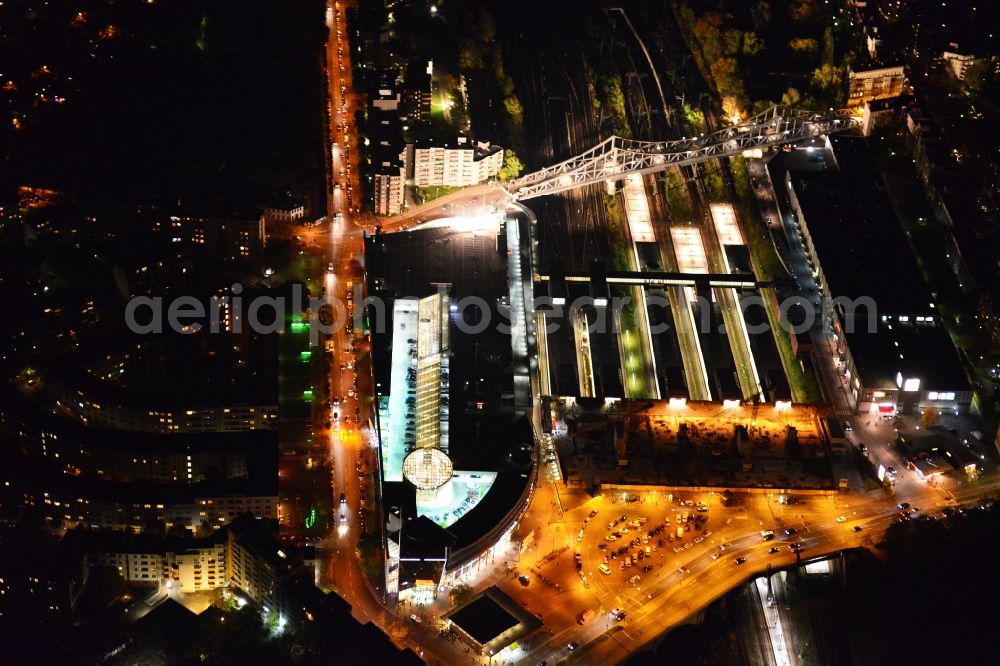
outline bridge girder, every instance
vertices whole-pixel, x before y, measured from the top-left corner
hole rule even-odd
[[[557,193],[608,180],[620,179],[631,174],[647,174],[664,170],[671,166],[691,165],[714,158],[738,155],[748,150],[782,145],[853,128],[859,123],[845,111],[832,111],[821,114],[775,106],[738,125],[721,129],[710,134],[670,141],[639,141],[613,136],[581,154],[557,164],[510,181],[504,186],[515,199],[522,200]]]

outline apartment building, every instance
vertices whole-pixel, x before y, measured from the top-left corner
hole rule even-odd
[[[477,184],[496,177],[503,165],[503,148],[485,142],[476,142],[468,137],[459,135],[454,142],[439,143],[433,142],[423,142],[414,144],[412,150],[405,151],[403,157],[407,175],[416,187],[462,187]],[[408,159],[412,153],[412,162]]]
[[[849,70],[849,84],[847,104],[851,108],[863,106],[866,101],[899,97],[907,92],[908,86],[903,66],[894,66],[857,71]]]

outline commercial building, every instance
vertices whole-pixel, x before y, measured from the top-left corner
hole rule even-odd
[[[416,187],[462,187],[477,184],[496,177],[503,165],[503,148],[485,142],[476,142],[468,137],[459,135],[454,142],[442,143],[427,141],[413,144],[411,163],[409,159],[411,151],[404,153],[406,174]]]
[[[512,555],[520,542],[512,538],[534,489],[532,470],[534,439],[530,421],[513,408],[514,347],[524,334],[512,312],[504,311],[512,287],[506,278],[512,259],[499,239],[504,227],[490,224],[481,229],[466,231],[443,226],[390,235],[376,234],[365,239],[368,292],[385,304],[390,320],[372,330],[372,357],[382,471],[380,495],[384,512],[386,591],[388,596],[428,602],[449,586],[472,581]],[[487,317],[510,317],[514,334],[494,325],[478,326]],[[459,307],[466,296],[477,296],[479,309]]]
[[[519,656],[513,652],[518,648],[514,645],[520,638],[528,636],[543,624],[540,619],[526,610],[516,601],[494,585],[465,605],[448,613],[444,618],[451,631],[480,654],[491,657],[496,656],[501,660]]]
[[[834,332],[841,374],[850,385],[850,400],[859,412],[903,413],[914,414],[926,406],[957,412],[969,411],[973,395],[950,337],[940,321],[929,292],[876,171],[864,139],[835,136],[829,146],[837,166],[835,170],[787,173],[786,182],[794,214],[820,290],[823,322]]]

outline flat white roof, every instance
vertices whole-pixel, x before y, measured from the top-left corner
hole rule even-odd
[[[723,245],[744,245],[745,243],[738,225],[734,208],[731,204],[725,203],[714,203],[710,205],[710,209],[715,228],[720,240]]]
[[[637,174],[631,174],[625,180],[623,192],[627,218],[633,242],[656,242],[646,196],[641,176]]]
[[[685,273],[695,273],[706,274],[710,272],[707,258],[700,230],[695,227],[671,227],[670,230],[674,248],[680,272]]]

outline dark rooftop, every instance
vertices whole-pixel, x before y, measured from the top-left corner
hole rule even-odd
[[[888,198],[864,140],[852,137],[835,137],[831,139],[839,169],[819,172],[790,172],[795,192],[804,213],[806,227],[813,240],[833,297],[873,297],[879,314],[926,314],[931,312],[931,297]]]
[[[519,623],[518,619],[509,613],[499,604],[488,596],[482,596],[454,612],[450,617],[451,621],[457,625],[481,644],[485,644]]]
[[[868,387],[896,387],[896,373],[901,373],[906,378],[920,378],[922,390],[947,391],[966,391],[970,389],[958,355],[946,330],[935,320],[916,322],[914,316],[909,316],[908,321],[902,322],[897,318],[889,317],[883,321],[880,315],[876,333],[867,332],[866,325],[859,322],[854,333],[847,333],[847,342],[863,382]]]

